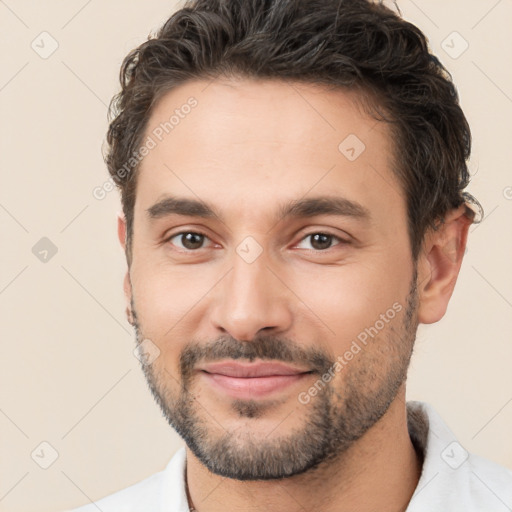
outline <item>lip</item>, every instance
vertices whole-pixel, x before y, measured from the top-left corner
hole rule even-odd
[[[310,370],[276,362],[247,363],[249,364],[227,361],[204,365],[200,370],[202,376],[209,384],[214,389],[233,398],[246,399],[254,399],[277,393],[302,380],[312,373]]]
[[[212,374],[218,374],[233,377],[243,378],[275,376],[284,376],[295,375],[308,372],[310,370],[297,367],[279,362],[242,363],[230,361],[222,361],[217,363],[207,364],[201,367],[202,370]]]

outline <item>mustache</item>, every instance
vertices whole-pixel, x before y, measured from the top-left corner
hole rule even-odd
[[[305,348],[286,338],[273,336],[262,333],[251,341],[241,342],[228,335],[221,336],[217,340],[204,344],[194,342],[184,348],[180,356],[180,370],[184,377],[191,375],[195,367],[200,363],[211,363],[226,359],[247,359],[250,363],[257,359],[279,361],[306,367],[312,371],[322,374],[328,371],[334,363],[325,352],[314,347]]]

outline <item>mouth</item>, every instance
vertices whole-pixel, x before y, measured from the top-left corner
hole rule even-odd
[[[204,365],[200,370],[202,377],[206,380],[210,387],[216,391],[233,398],[244,399],[257,399],[281,392],[311,375],[314,371],[278,362],[263,362],[246,364],[230,361],[222,362]]]

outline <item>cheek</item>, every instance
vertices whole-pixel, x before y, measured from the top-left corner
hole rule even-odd
[[[304,275],[296,275],[292,288],[307,307],[304,311],[303,322],[318,324],[325,336],[325,347],[331,355],[338,356],[348,350],[354,340],[368,338],[368,330],[379,336],[396,324],[399,310],[405,309],[405,301],[409,286],[409,270],[405,261],[392,266],[382,258],[378,258],[379,264],[354,264],[330,269],[320,268],[316,271],[311,271]]]
[[[132,288],[139,322],[147,336],[151,335],[158,339],[174,338],[177,332],[183,332],[184,328],[190,320],[201,308],[201,300],[211,289],[215,282],[214,276],[209,276],[209,273],[194,271],[193,266],[173,267],[152,262],[152,264],[141,264],[133,265],[132,272]]]

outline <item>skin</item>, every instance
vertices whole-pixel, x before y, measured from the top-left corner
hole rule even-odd
[[[241,450],[254,439],[258,446],[272,446],[274,452],[298,430],[304,431],[324,399],[344,415],[348,389],[362,402],[379,389],[388,389],[394,364],[401,359],[404,372],[412,351],[417,324],[438,322],[444,315],[461,266],[470,221],[463,207],[448,212],[440,229],[427,233],[417,265],[416,280],[407,231],[407,214],[404,194],[391,169],[393,144],[386,126],[364,115],[353,92],[328,91],[318,86],[272,81],[192,81],[167,93],[153,110],[146,132],[147,136],[193,95],[199,103],[143,160],[139,170],[134,216],[133,259],[124,281],[130,322],[136,326],[138,342],[148,338],[160,349],[160,356],[143,370],[170,414],[185,384],[193,415],[211,441],[226,436]],[[420,478],[421,464],[407,432],[404,378],[394,376],[397,384],[389,404],[369,399],[368,403],[383,408],[382,415],[334,456],[306,471],[287,478],[249,481],[227,478],[211,470],[187,447],[187,477],[189,500],[198,511],[262,510],[387,511],[405,510]],[[320,375],[312,375],[274,395],[272,400],[257,400],[243,407],[205,383],[197,371],[184,382],[179,357],[194,343],[201,347],[226,338],[255,354],[255,344],[264,342],[263,336],[307,350],[316,349],[332,361],[346,352],[357,335],[373,324],[396,302],[403,307],[343,370],[337,372],[327,388],[305,404],[298,403],[298,394],[308,390]],[[291,200],[319,196],[342,196],[363,205],[371,214],[369,223],[351,217],[324,214],[309,218],[279,219],[276,206]],[[151,220],[146,211],[166,194],[203,201],[213,206],[219,217],[205,218],[177,215]],[[337,147],[350,134],[356,134],[367,147],[355,161],[349,161]],[[250,264],[235,250],[249,236],[257,241],[262,253]],[[178,232],[205,233],[204,246],[195,250],[185,249]],[[319,251],[308,235],[327,233],[351,243],[340,243],[335,237],[330,248]],[[118,237],[126,250],[126,223],[122,214],[118,215]],[[411,325],[405,328],[408,299]]]

